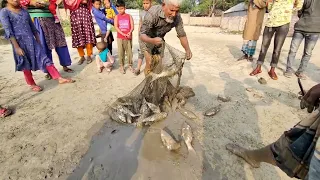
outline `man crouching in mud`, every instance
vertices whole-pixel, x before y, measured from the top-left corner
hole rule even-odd
[[[141,51],[144,51],[146,62],[146,66],[144,71],[145,75],[146,75],[153,71],[151,64],[151,55],[160,54],[160,57],[163,58],[164,52],[164,48],[163,39],[166,34],[174,27],[176,28],[176,31],[182,45],[186,52],[186,59],[188,60],[192,58],[192,55],[186,34],[184,30],[183,23],[182,19],[179,13],[179,9],[182,2],[182,0],[163,0],[161,5],[156,5],[150,8],[146,14],[140,31],[140,38],[143,43]]]
[[[320,89],[320,83],[310,89],[300,102],[301,109],[306,109],[310,113],[315,110],[314,114],[309,118],[302,121],[288,131],[285,131],[283,135],[275,142],[263,148],[256,150],[249,150],[234,144],[227,144],[226,147],[232,153],[242,158],[253,167],[258,168],[261,162],[265,162],[277,166],[289,176],[308,180],[320,180],[320,141],[317,140],[320,135],[320,113],[318,107],[319,107]]]

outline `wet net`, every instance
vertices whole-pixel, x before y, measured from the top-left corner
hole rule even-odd
[[[180,83],[182,74],[182,71],[186,57],[185,53],[163,42],[163,54],[158,51],[152,51],[151,58],[151,71],[140,84],[135,87],[130,93],[123,97],[118,98],[108,109],[108,113],[112,120],[123,123],[132,123],[138,126],[145,125],[149,125],[152,123],[165,118],[168,111],[174,110],[179,106],[183,106],[188,98],[194,96],[194,93],[190,87],[180,87]]]

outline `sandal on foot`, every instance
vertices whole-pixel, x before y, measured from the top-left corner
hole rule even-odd
[[[82,65],[85,60],[84,56],[83,58],[82,56],[78,62],[78,65]]]
[[[268,74],[270,77],[270,78],[274,80],[278,80],[278,78],[276,74],[274,73],[275,74],[271,74],[269,71]]]
[[[12,114],[12,111],[6,108],[0,107],[0,118],[3,118],[8,116]]]
[[[67,67],[62,69],[64,70],[64,71],[68,73],[72,73],[75,72],[71,69]]]
[[[35,92],[39,92],[43,90],[42,89],[40,86],[34,85],[32,87],[31,85],[31,90]]]
[[[87,64],[89,64],[93,61],[90,55],[89,57],[88,55],[87,60]]]
[[[262,72],[261,70],[260,70],[256,72],[254,71],[249,74],[250,76],[254,76]]]
[[[75,82],[75,80],[69,79],[65,79],[61,80],[63,81],[59,80],[59,84],[73,83]]]

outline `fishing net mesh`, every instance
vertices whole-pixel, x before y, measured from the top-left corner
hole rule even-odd
[[[148,74],[143,81],[138,85],[129,93],[125,96],[117,99],[109,108],[109,113],[112,119],[119,122],[126,123],[122,120],[119,120],[118,115],[119,117],[118,106],[125,106],[134,114],[139,114],[143,99],[144,99],[149,103],[151,103],[159,107],[162,105],[165,97],[170,97],[171,101],[175,96],[175,95],[179,90],[180,83],[182,72],[182,70],[186,57],[185,53],[171,46],[166,43],[163,43],[164,48],[164,52],[162,55],[158,54],[151,54],[151,65],[152,73]],[[151,74],[159,74],[161,73],[166,75],[161,77],[154,80],[154,77],[150,75]],[[176,73],[167,76],[165,72],[169,71],[174,68]],[[114,113],[118,113],[116,116]]]

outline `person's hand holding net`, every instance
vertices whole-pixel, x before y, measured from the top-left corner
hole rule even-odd
[[[301,100],[300,105],[301,109],[303,109],[307,108],[307,110],[310,114],[311,113],[315,110],[319,108],[319,106],[320,100],[319,102],[320,94],[320,84],[318,84],[314,86],[305,94]]]

